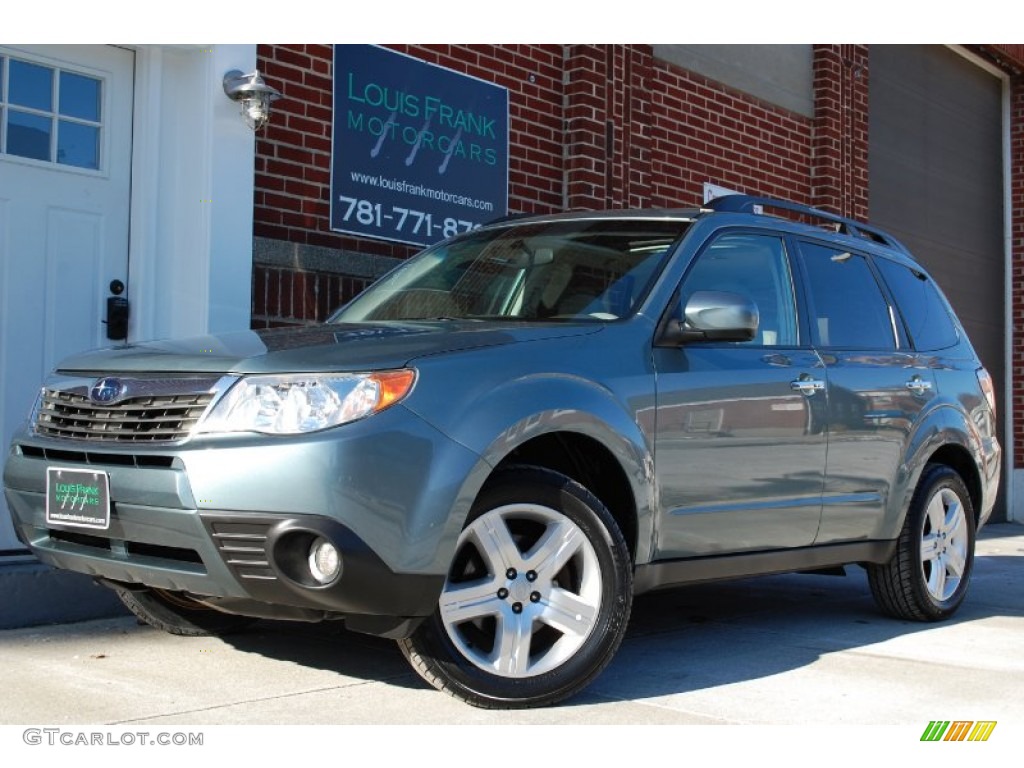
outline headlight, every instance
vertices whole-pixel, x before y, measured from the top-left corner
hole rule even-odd
[[[200,424],[199,432],[229,432],[248,431],[272,434],[296,434],[317,431],[360,419],[382,410],[404,398],[412,388],[416,375],[413,369],[367,374],[304,374],[242,377],[227,393]]]

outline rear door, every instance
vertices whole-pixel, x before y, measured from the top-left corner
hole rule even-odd
[[[926,359],[912,351],[899,315],[885,291],[876,268],[866,255],[822,242],[800,240],[798,247],[807,286],[807,300],[812,340],[826,368],[828,387],[828,453],[820,532],[815,543],[822,543],[879,538],[882,520],[881,509],[888,502],[910,438],[923,409],[935,395],[935,381]]]

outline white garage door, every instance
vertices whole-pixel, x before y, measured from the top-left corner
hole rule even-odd
[[[25,418],[45,373],[61,358],[76,351],[107,344],[104,321],[110,283],[114,280],[127,281],[134,55],[130,50],[107,46],[0,46],[0,435],[4,455],[15,427]],[[23,549],[15,538],[4,501],[0,498],[0,557]]]

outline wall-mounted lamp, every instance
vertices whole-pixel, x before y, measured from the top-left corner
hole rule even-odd
[[[247,76],[239,70],[231,70],[224,75],[223,86],[226,95],[234,101],[241,103],[241,112],[247,125],[254,131],[258,130],[268,122],[271,110],[271,103],[281,97],[280,92],[267,84],[257,70]]]

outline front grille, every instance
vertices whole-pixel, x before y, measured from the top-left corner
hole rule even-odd
[[[128,396],[114,404],[97,404],[79,389],[45,389],[35,422],[35,432],[42,436],[63,439],[111,442],[157,443],[181,441],[187,437],[213,399],[215,381],[205,380],[157,381],[133,380],[128,383]]]
[[[30,458],[41,459],[54,463],[69,464],[107,465],[132,466],[142,468],[149,468],[168,469],[174,466],[175,458],[169,455],[118,453],[108,453],[91,451],[87,452],[48,448],[42,448],[21,443],[18,447],[22,455]]]

